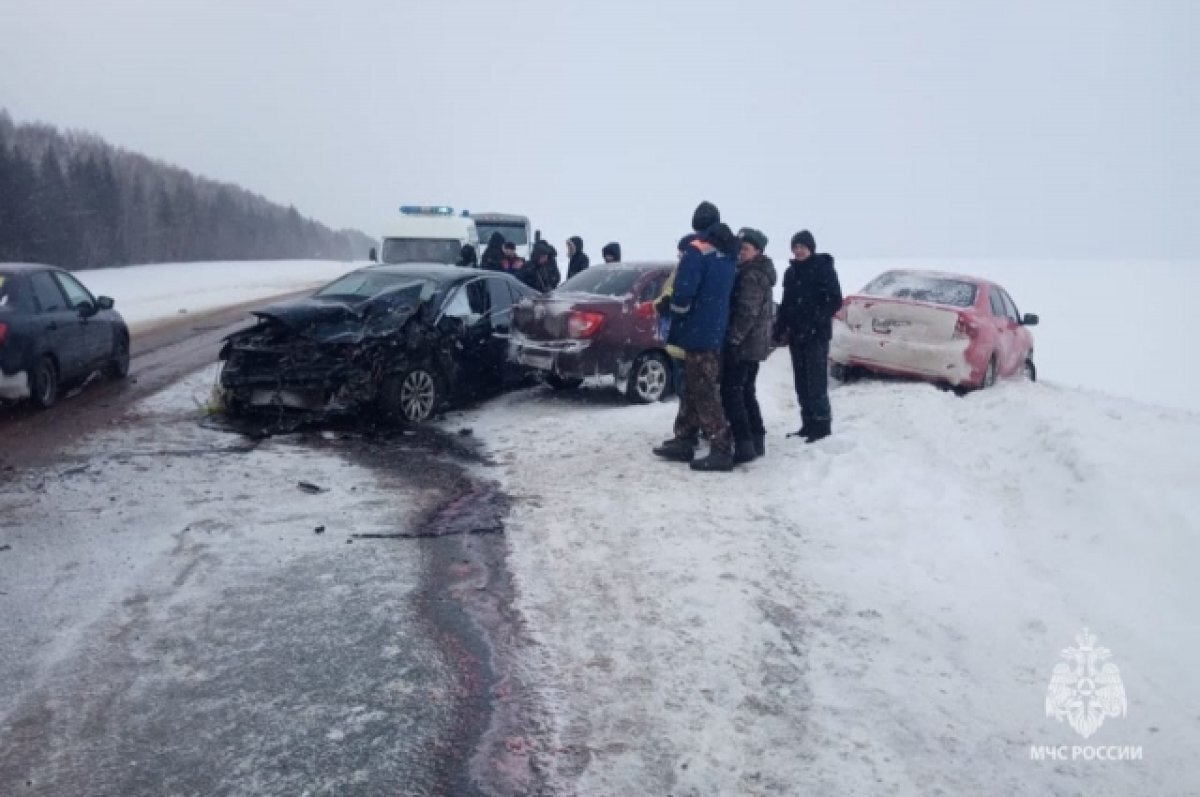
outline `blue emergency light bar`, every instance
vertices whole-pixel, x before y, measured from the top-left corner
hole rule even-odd
[[[429,215],[450,216],[454,214],[454,208],[447,206],[413,206],[405,205],[400,207],[401,214],[408,215]]]

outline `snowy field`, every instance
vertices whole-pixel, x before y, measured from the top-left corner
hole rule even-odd
[[[701,474],[651,456],[650,447],[669,435],[676,404],[632,406],[597,388],[566,397],[541,388],[508,396],[446,424],[472,426],[497,459],[517,503],[507,531],[521,608],[544,657],[530,665],[560,715],[553,767],[583,795],[1038,794],[1182,795],[1200,793],[1193,752],[1200,739],[1200,681],[1179,674],[1200,652],[1195,575],[1200,566],[1200,415],[1049,385],[1013,381],[963,399],[921,384],[865,382],[834,390],[835,437],[813,447],[783,436],[798,423],[787,359],[776,353],[759,380],[769,432],[767,457],[731,474]],[[1087,744],[1143,747],[1141,762],[1031,762],[1030,746],[1084,745],[1070,726],[1045,717],[1044,702],[1053,667],[1085,625],[1112,651],[1128,695],[1128,717],[1109,719]]]
[[[75,274],[94,294],[110,296],[116,300],[116,308],[134,329],[188,314],[204,312],[317,287],[363,264],[334,261],[297,260],[293,261],[245,261],[155,264],[83,271]]]

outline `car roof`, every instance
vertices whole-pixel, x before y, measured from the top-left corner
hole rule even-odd
[[[598,262],[588,268],[592,268],[615,270],[619,269],[638,270],[647,271],[659,269],[671,269],[675,268],[676,264],[671,262],[663,261],[635,261],[631,262],[624,262],[612,263]]]
[[[486,213],[471,213],[470,218],[476,221],[481,221],[485,223],[495,223],[499,224],[508,223],[528,223],[528,217],[522,215],[503,213],[484,212]]]
[[[23,262],[0,262],[0,271],[8,273],[26,273],[45,270],[62,271],[59,267],[43,264]]]
[[[487,276],[507,278],[516,281],[512,275],[504,272],[485,270],[474,268],[432,263],[405,263],[368,266],[361,270],[377,271],[402,276],[409,276],[422,279],[430,279],[443,284],[447,284],[482,276]]]

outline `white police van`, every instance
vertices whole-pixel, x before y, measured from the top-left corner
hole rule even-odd
[[[405,206],[400,207],[400,216],[385,225],[381,239],[381,249],[378,253],[372,248],[369,259],[385,264],[422,263],[437,263],[456,264],[459,260],[462,247],[468,243],[479,251],[479,235],[474,221],[466,211],[456,214],[453,208],[446,206]]]

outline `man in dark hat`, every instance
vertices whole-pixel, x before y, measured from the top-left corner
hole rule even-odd
[[[801,427],[795,434],[812,443],[831,435],[831,407],[828,394],[828,358],[833,316],[841,307],[843,298],[832,255],[817,253],[814,236],[807,229],[795,234],[791,240],[793,257],[783,279],[784,292],[773,336],[778,344],[789,346],[793,366],[795,388],[801,411]]]
[[[602,256],[605,263],[620,263],[622,254],[620,244],[616,242],[612,242],[605,245],[602,250]]]
[[[478,267],[476,250],[474,246],[470,244],[464,244],[460,250],[460,256],[457,265],[463,267]]]
[[[568,268],[567,278],[570,279],[588,268],[590,264],[590,260],[587,254],[583,252],[584,245],[581,237],[577,236],[573,236],[567,240]]]
[[[654,449],[654,453],[670,460],[690,462],[693,470],[728,471],[733,467],[733,446],[731,433],[720,399],[721,354],[729,318],[730,298],[736,267],[727,254],[736,240],[728,226],[722,223],[716,207],[707,201],[698,207],[693,217],[693,225],[698,237],[687,246],[676,272],[670,303],[671,323],[669,342],[684,351],[684,390],[674,428],[674,437]],[[701,459],[694,459],[700,431],[705,433],[710,443],[709,455]]]
[[[503,262],[504,255],[503,251],[504,239],[502,234],[498,232],[493,232],[490,236],[484,251],[480,259],[480,267],[486,270],[499,271],[503,270]]]

